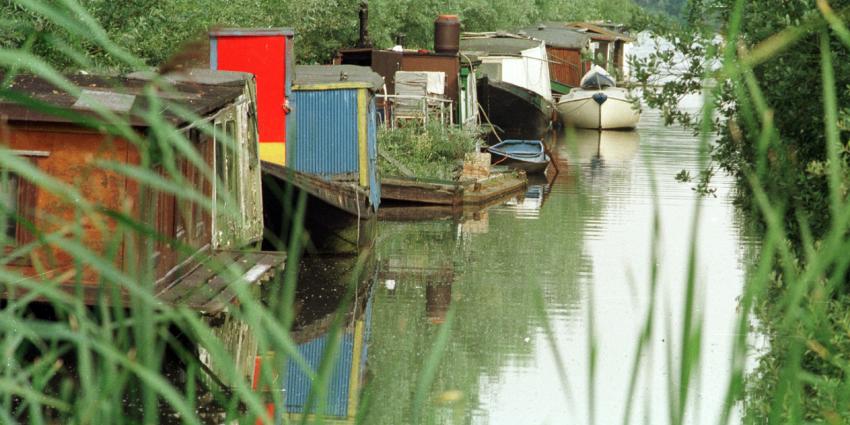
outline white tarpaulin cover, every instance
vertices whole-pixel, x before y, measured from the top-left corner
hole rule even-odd
[[[444,72],[412,71],[397,71],[395,75],[395,88],[396,94],[405,95],[439,95],[441,96],[445,94],[445,82],[446,78]]]

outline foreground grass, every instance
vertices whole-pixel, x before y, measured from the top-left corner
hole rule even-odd
[[[251,384],[233,370],[226,372],[234,387],[226,389],[212,385],[199,390],[204,367],[176,335],[188,336],[221,364],[233,363],[224,346],[196,312],[157,304],[152,293],[152,266],[130,273],[116,269],[111,255],[92,252],[83,245],[77,222],[60,232],[43,235],[33,244],[13,254],[21,257],[44,243],[61,244],[79,264],[88,264],[101,275],[104,288],[120,288],[132,294],[130,309],[113,308],[105,297],[92,309],[78,299],[54,290],[60,279],[78,279],[78,274],[30,281],[1,266],[0,279],[5,290],[30,289],[33,294],[5,304],[0,312],[0,349],[6,358],[0,369],[0,423],[155,423],[175,421],[200,424],[198,393],[209,393],[220,415],[218,422],[254,423],[257,418],[274,423],[267,415],[263,396],[251,391]],[[819,33],[823,90],[818,100],[825,104],[824,131],[828,136],[827,156],[831,222],[830,230],[816,240],[806,233],[794,236],[785,229],[783,199],[765,191],[759,172],[746,175],[765,228],[758,263],[749,276],[742,298],[731,375],[717,378],[729,381],[723,416],[728,419],[743,399],[746,423],[850,423],[850,301],[847,296],[847,273],[850,266],[850,211],[846,196],[846,169],[838,154],[844,147],[838,136],[838,110],[848,105],[837,105],[831,41],[834,37],[850,49],[850,33],[843,22],[823,6],[816,18],[783,31],[769,43],[738,51],[736,43],[726,43],[723,67],[704,78],[731,82],[745,88],[736,100],[744,116],[758,117],[749,131],[761,136],[765,155],[778,134],[769,119],[771,107],[761,97],[751,69],[759,61],[768,60],[777,49],[793,48],[799,31]],[[429,126],[424,129],[411,127],[381,133],[380,147],[420,177],[452,178],[457,160],[475,147],[475,139],[451,129]],[[680,351],[668,354],[670,423],[683,423],[700,366],[701,330],[694,269],[698,255],[695,242],[691,247],[689,272],[683,284],[687,286]],[[289,334],[297,269],[290,267],[282,281],[273,285],[280,291],[265,304],[246,293],[239,293],[240,307],[232,312],[258,335],[261,352],[275,352],[282,358],[301,359]],[[96,22],[73,0],[21,2],[33,13],[61,28],[68,38],[82,38],[132,68],[142,63],[110,41]],[[25,45],[20,49],[0,49],[0,66],[6,72],[22,71],[35,73],[68,87],[68,82],[40,58],[29,54]],[[440,361],[440,354],[451,339],[451,327],[443,325],[417,384],[414,411],[431,408],[429,390]],[[0,148],[0,168],[12,170],[41,187],[65,198],[75,199],[75,189],[65,186]],[[759,315],[772,345],[752,375],[746,369],[751,313]],[[147,156],[158,157],[157,145],[133,135],[127,123],[105,113],[117,135],[128,138]],[[637,357],[644,352],[658,314],[653,304],[644,320],[646,330],[635,344]],[[136,223],[121,221],[112,232],[145,240],[155,238]],[[738,40],[744,1],[736,2],[728,23],[726,40]],[[172,147],[187,143],[160,121],[150,123],[156,134],[172,134],[158,141]],[[177,357],[186,376],[177,380],[163,374],[170,353]],[[147,164],[128,173],[156,183],[159,176]],[[76,197],[75,213],[81,217],[102,212]],[[287,247],[296,262],[302,234],[295,231]],[[327,382],[328,370],[304,370],[316,382]],[[708,90],[703,118],[712,118],[714,93]],[[279,388],[279,379],[266,370],[261,385]],[[305,215],[303,197],[294,206],[296,225]],[[698,210],[692,219],[692,240],[703,236],[695,233],[701,217]],[[78,60],[89,52],[66,49],[69,60]],[[381,160],[384,175],[401,171]],[[701,129],[706,155],[710,128]],[[279,393],[271,401],[283,412],[283,399]],[[166,182],[176,194],[184,189],[175,181]],[[802,240],[802,249],[794,250],[788,240]],[[643,366],[637,360],[631,369],[634,378]],[[315,386],[314,398],[322,401],[322,386]],[[544,329],[552,329],[539,306]],[[630,422],[629,406],[624,406],[624,422]],[[417,413],[411,422],[430,416]]]

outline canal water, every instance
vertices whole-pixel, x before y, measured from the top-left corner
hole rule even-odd
[[[637,132],[579,132],[574,137],[560,134],[556,144],[559,172],[555,178],[534,180],[525,195],[461,219],[379,223],[374,285],[369,289],[361,361],[364,375],[360,406],[363,424],[410,424],[418,416],[425,423],[456,424],[622,424],[638,339],[653,297],[655,324],[646,352],[640,358],[631,418],[632,423],[669,424],[670,393],[676,392],[682,326],[692,219],[697,204],[692,184],[678,182],[673,176],[685,169],[693,176],[699,173],[699,141],[688,131],[663,126],[658,111],[644,110]],[[686,423],[716,423],[726,394],[737,305],[745,274],[749,241],[742,230],[743,222],[731,202],[732,180],[720,174],[711,181],[717,196],[703,198],[696,247],[698,251],[696,313],[703,326],[700,366],[690,392]],[[650,280],[653,265],[658,267],[658,287],[653,295]],[[417,393],[423,396],[423,414],[417,416]],[[652,231],[655,214],[660,219],[658,236]],[[657,261],[650,255],[654,241],[659,249]],[[690,99],[689,107],[699,108],[699,99]]]

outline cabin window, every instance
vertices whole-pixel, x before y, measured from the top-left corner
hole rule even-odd
[[[32,241],[34,237],[28,229],[35,219],[34,214],[35,208],[37,187],[14,173],[0,171],[0,225],[3,229],[3,235],[0,239],[0,245],[7,248],[24,245]]]
[[[259,164],[258,151],[258,129],[256,123],[256,116],[252,111],[248,115],[247,135],[248,135],[247,139],[249,160],[249,167],[252,171]]]
[[[0,211],[0,216],[2,219],[2,225],[4,229],[4,245],[12,245],[16,244],[18,237],[18,221],[17,217],[18,213],[18,207],[20,195],[19,190],[19,177],[12,173],[6,173],[0,177],[0,206],[2,206],[2,211]]]
[[[227,150],[227,170],[228,174],[227,185],[237,203],[240,198],[239,187],[240,178],[239,173],[237,149],[238,145],[237,140],[237,129],[235,120],[230,120],[225,122],[225,132],[230,143]]]
[[[217,176],[222,185],[221,189],[217,190],[219,199],[223,204],[225,208],[230,208],[234,207],[229,201],[239,202],[240,196],[239,185],[240,179],[239,172],[240,170],[237,152],[236,132],[237,128],[235,120],[230,119],[216,125],[217,136],[216,147],[216,170]]]
[[[216,146],[217,150],[216,154],[215,163],[216,175],[220,181],[224,182],[225,176],[225,158],[223,146],[225,143],[222,136],[224,133],[224,127],[222,123],[215,123]]]
[[[34,240],[34,236],[29,229],[36,222],[35,214],[38,191],[38,187],[26,179],[11,171],[0,169],[0,225],[3,229],[3,235],[0,239],[0,247],[10,248],[27,244]],[[22,157],[28,161],[34,166],[38,165],[39,159],[48,157],[51,153],[44,151],[18,150],[11,150],[12,154]],[[19,259],[21,263],[26,264],[29,260]]]

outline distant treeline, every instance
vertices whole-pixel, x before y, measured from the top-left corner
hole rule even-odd
[[[152,66],[160,65],[182,49],[203,58],[207,30],[214,26],[270,27],[280,26],[293,27],[297,35],[296,53],[300,61],[306,63],[327,63],[339,48],[353,46],[358,36],[358,11],[361,0],[260,0],[244,1],[222,0],[80,0],[51,2],[56,7],[66,8],[68,19],[84,19],[83,9],[101,25],[112,40]],[[407,47],[430,48],[433,40],[433,22],[438,14],[458,14],[463,22],[463,29],[468,31],[511,30],[543,20],[588,20],[605,19],[627,23],[642,10],[631,0],[371,0],[369,4],[369,33],[376,47],[391,47],[397,33],[405,33]],[[0,1],[0,47],[15,48],[25,46],[63,70],[100,69],[120,71],[120,66],[104,51],[39,16],[36,12],[43,0],[27,1]],[[67,39],[80,39],[78,45],[67,45]],[[75,3],[81,5],[82,10],[74,10]]]
[[[649,12],[662,13],[672,17],[684,17],[688,3],[688,0],[635,0],[636,4]]]

